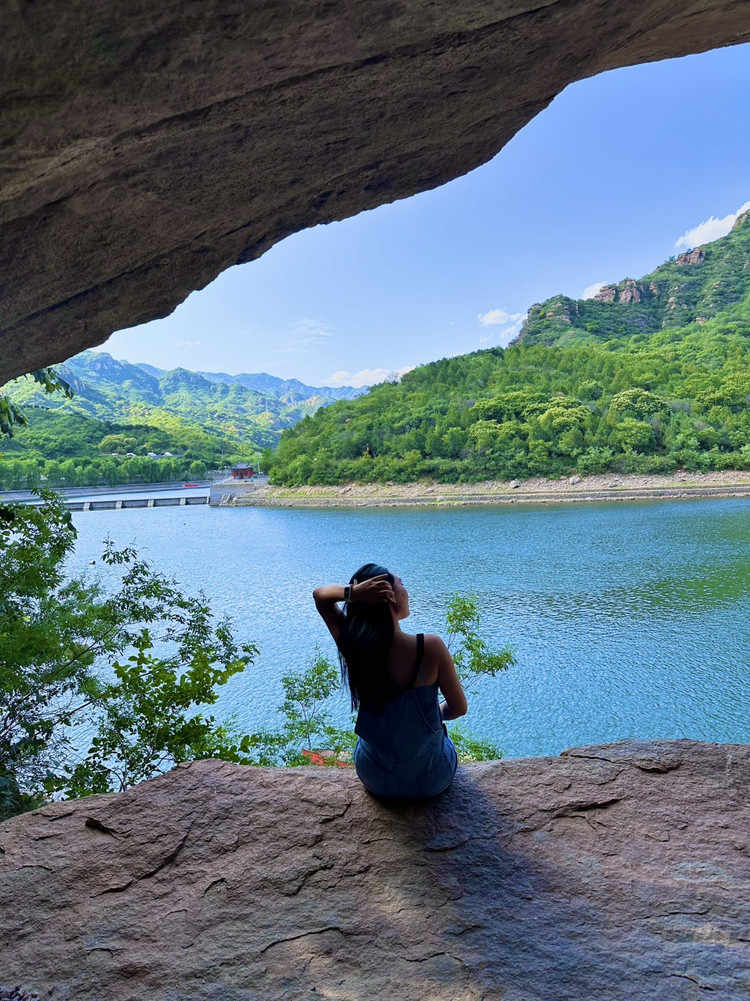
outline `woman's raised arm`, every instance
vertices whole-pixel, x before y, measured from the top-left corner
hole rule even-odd
[[[340,585],[326,585],[314,589],[313,596],[317,610],[323,619],[333,638],[337,643],[340,635],[341,623],[343,616],[338,604],[345,600],[345,588]]]
[[[353,580],[347,597],[347,588],[341,585],[327,585],[314,588],[313,597],[318,612],[321,616],[335,641],[339,640],[343,615],[338,605],[347,600],[351,602],[361,602],[371,604],[385,602],[395,603],[395,595],[387,575],[380,575],[361,582]]]

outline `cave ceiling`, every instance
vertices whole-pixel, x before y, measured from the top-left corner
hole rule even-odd
[[[47,0],[8,0],[0,9],[0,382],[101,343],[114,331],[164,316],[231,265],[251,261],[292,232],[345,217],[444,183],[488,161],[569,83],[614,68],[693,53],[750,40],[750,3],[727,0],[496,0],[397,0],[334,2],[254,0],[92,0],[63,4]]]

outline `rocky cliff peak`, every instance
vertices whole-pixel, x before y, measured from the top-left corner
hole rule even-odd
[[[704,322],[722,311],[740,302],[750,289],[750,209],[738,217],[730,233],[704,246],[698,246],[669,260],[641,279],[629,278],[603,286],[594,297],[584,300],[571,300],[558,295],[530,309],[516,343],[567,343],[599,337],[608,339],[658,331],[664,327],[678,327],[697,321],[698,316]]]
[[[699,246],[685,253],[680,254],[676,259],[676,263],[680,266],[699,265],[705,260],[706,254],[705,248]]]

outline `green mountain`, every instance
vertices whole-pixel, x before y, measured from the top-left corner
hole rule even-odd
[[[732,230],[726,237],[673,258],[639,280],[627,279],[617,284],[604,286],[591,300],[573,300],[561,295],[530,307],[527,318],[515,343],[557,345],[591,342],[651,333],[667,328],[679,328],[694,322],[700,324],[741,302],[747,292],[750,279],[750,210],[738,217]]]
[[[750,213],[742,215],[728,236],[671,260],[643,278],[605,287],[594,300],[573,300],[559,295],[531,308],[518,339],[511,346],[443,360],[412,370],[397,384],[382,384],[356,400],[338,402],[283,433],[274,461],[272,480],[289,485],[359,481],[407,481],[428,477],[447,482],[614,470],[629,472],[750,468]]]
[[[350,387],[339,389],[309,387],[295,380],[286,381],[263,374],[237,376],[192,372],[180,368],[170,371],[116,360],[107,353],[86,351],[55,369],[75,392],[71,400],[58,393],[49,394],[32,379],[19,379],[0,390],[29,417],[29,426],[17,428],[13,438],[0,441],[0,487],[34,485],[42,479],[59,484],[92,484],[104,481],[194,477],[235,460],[254,458],[261,450],[276,447],[281,431],[339,398],[348,398],[361,392]],[[65,474],[58,470],[59,463],[68,463]]]

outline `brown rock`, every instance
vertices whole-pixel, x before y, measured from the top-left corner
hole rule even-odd
[[[627,280],[622,286],[619,292],[618,301],[621,304],[637,303],[641,301],[641,295],[637,283],[632,280]]]
[[[705,258],[705,249],[701,247],[697,247],[690,251],[679,255],[676,260],[676,263],[681,266],[696,265],[701,263]]]
[[[704,991],[722,1001],[747,998],[749,869],[747,797],[750,747],[711,745],[688,741],[628,742],[570,750],[559,756],[462,767],[446,796],[426,805],[387,805],[368,797],[351,769],[250,769],[215,761],[192,763],[123,794],[53,805],[0,827],[0,940],[4,945],[1,982],[62,1001],[227,1001],[341,999],[560,1001],[691,1001]]]
[[[609,284],[604,286],[594,297],[595,300],[603,302],[614,302],[617,295],[617,285],[613,284]]]
[[[89,0],[85,3],[12,3],[0,6],[3,71],[0,77],[2,172],[0,195],[0,287],[2,291],[0,381],[100,343],[113,331],[165,315],[230,265],[253,260],[288,234],[437,186],[487,161],[569,83],[612,68],[692,53],[750,39],[750,6],[727,0],[638,0],[602,6],[601,2],[405,0],[397,4],[369,3],[328,4],[174,0],[156,4],[121,0]]]

